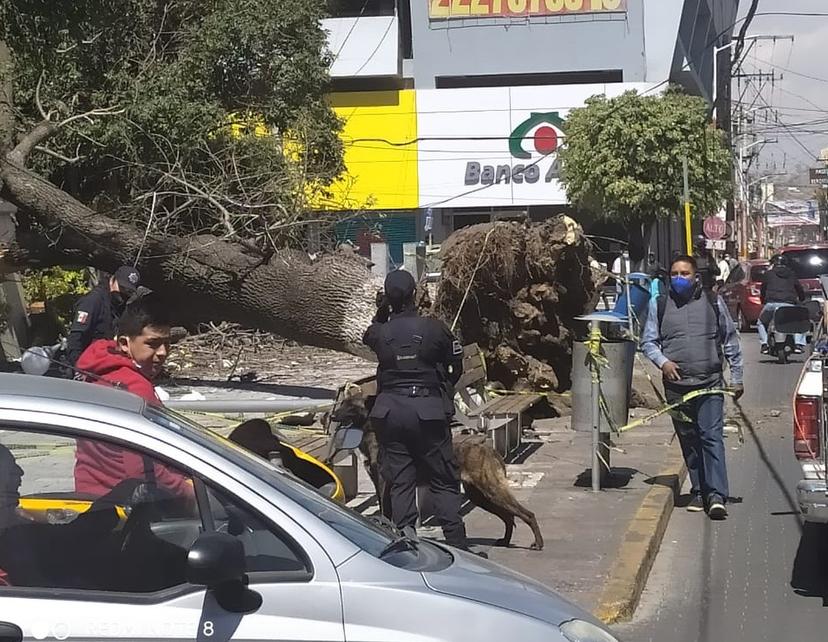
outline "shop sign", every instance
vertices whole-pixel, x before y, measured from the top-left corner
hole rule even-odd
[[[557,16],[567,14],[611,13],[625,13],[627,9],[627,0],[427,0],[429,9],[429,18],[435,19],[483,18],[514,17]]]
[[[546,113],[533,113],[510,133],[508,140],[508,148],[513,159],[524,160],[528,162],[489,165],[474,161],[467,161],[464,182],[466,186],[518,183],[536,184],[541,180],[547,184],[559,178],[560,174],[557,152],[564,138],[563,121],[556,111]],[[551,162],[543,165],[543,161],[551,158]]]

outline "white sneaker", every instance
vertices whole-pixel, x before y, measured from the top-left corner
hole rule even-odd
[[[708,516],[713,520],[722,520],[726,519],[728,515],[727,510],[723,501],[719,496],[715,495],[709,499]]]

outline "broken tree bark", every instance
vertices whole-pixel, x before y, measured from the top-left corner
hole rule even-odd
[[[36,220],[40,227],[54,232],[57,247],[67,247],[85,254],[87,263],[110,271],[119,264],[131,264],[141,251],[139,266],[147,284],[164,291],[188,320],[223,319],[273,332],[312,345],[366,355],[360,340],[373,315],[376,290],[382,287],[382,281],[371,274],[367,261],[350,253],[336,253],[312,262],[305,253],[287,250],[266,258],[252,255],[240,245],[220,240],[214,236],[170,237],[151,234],[144,241],[144,232],[128,224],[95,212],[24,166],[26,146],[21,143],[3,159],[0,168],[0,183],[4,183],[3,196]],[[11,252],[12,256],[26,254],[24,247]]]

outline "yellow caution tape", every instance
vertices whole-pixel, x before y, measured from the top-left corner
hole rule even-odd
[[[662,415],[670,413],[686,403],[700,397],[712,395],[726,395],[734,397],[735,393],[729,389],[707,389],[691,391],[685,395],[677,402],[666,406],[645,417],[629,423],[617,430],[622,433],[632,429],[646,424]]]

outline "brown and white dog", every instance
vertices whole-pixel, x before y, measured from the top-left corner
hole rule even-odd
[[[496,543],[501,546],[510,546],[516,517],[522,520],[532,529],[534,536],[533,550],[543,550],[544,542],[535,515],[517,500],[509,487],[504,460],[489,444],[484,435],[461,435],[454,438],[453,443],[454,452],[461,472],[461,479],[467,498],[476,505],[500,518],[505,523],[505,533],[503,538]],[[390,509],[386,485],[379,472],[379,442],[369,416],[369,409],[364,396],[357,386],[348,388],[343,398],[331,414],[331,419],[341,424],[350,424],[365,431],[360,450],[364,456],[366,469],[374,485],[383,515],[390,518]]]

